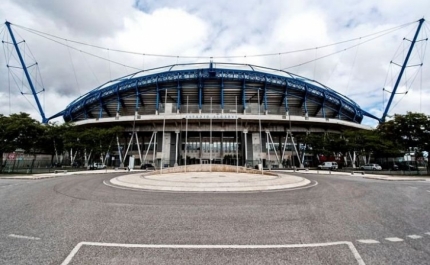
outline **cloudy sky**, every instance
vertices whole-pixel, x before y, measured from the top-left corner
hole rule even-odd
[[[402,38],[412,39],[418,25],[416,21],[423,17],[429,20],[424,23],[419,38],[427,38],[430,32],[430,1],[420,0],[360,0],[330,1],[308,0],[296,1],[282,0],[226,0],[208,1],[186,0],[179,1],[167,0],[77,0],[73,1],[51,0],[3,0],[0,4],[0,19],[10,21],[18,40],[26,39],[25,54],[28,65],[33,63],[32,54],[38,62],[40,77],[35,66],[31,68],[38,90],[45,89],[39,96],[47,117],[51,116],[62,110],[77,97],[112,79],[143,69],[178,63],[207,62],[211,56],[215,62],[232,62],[253,64],[285,70],[316,80],[349,97],[370,113],[380,117],[389,96],[382,88],[389,90],[393,87],[400,68],[391,62],[402,64],[410,43]],[[409,67],[400,85],[392,107],[388,115],[410,111],[430,113],[430,56],[425,51],[427,41],[417,43],[409,65],[424,63],[423,67]],[[19,112],[29,112],[35,119],[40,119],[34,100],[29,93],[28,86],[19,81],[23,78],[22,70],[7,68],[5,64],[17,65],[16,57],[10,45],[4,44],[0,62],[0,113],[6,115]],[[0,30],[2,40],[11,41],[6,29],[1,25]],[[131,51],[137,54],[120,53],[113,50]],[[365,124],[376,124],[371,120],[365,120]],[[308,51],[290,52],[304,49]]]

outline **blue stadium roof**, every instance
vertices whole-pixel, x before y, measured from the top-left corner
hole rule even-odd
[[[110,81],[81,96],[69,104],[64,110],[49,118],[52,119],[61,116],[67,121],[74,121],[92,118],[99,118],[115,116],[115,112],[129,113],[130,115],[141,108],[155,111],[160,107],[161,97],[169,90],[169,101],[176,104],[179,111],[184,103],[185,94],[191,99],[189,103],[195,103],[201,108],[203,104],[208,104],[208,95],[214,99],[214,104],[220,104],[222,108],[227,104],[238,104],[245,108],[248,104],[259,101],[265,108],[282,107],[289,111],[293,111],[293,115],[301,115],[305,112],[308,116],[338,118],[361,124],[364,115],[374,119],[378,118],[360,108],[354,101],[330,88],[316,81],[284,71],[255,65],[227,63],[210,63],[176,64],[142,71]],[[260,95],[259,99],[255,96],[258,90]]]

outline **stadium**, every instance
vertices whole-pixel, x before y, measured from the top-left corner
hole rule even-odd
[[[270,168],[279,168],[287,166],[302,166],[308,161],[312,161],[312,157],[306,156],[300,137],[311,133],[341,133],[347,130],[371,129],[361,123],[365,117],[384,122],[416,41],[424,19],[420,19],[419,24],[392,91],[381,119],[362,109],[354,101],[317,81],[282,70],[254,65],[222,62],[214,62],[212,56],[208,62],[179,64],[147,69],[109,81],[72,101],[65,109],[46,119],[28,70],[12,31],[10,22],[5,23],[10,34],[15,49],[44,123],[59,117],[82,128],[92,127],[109,128],[113,126],[121,126],[125,132],[117,137],[117,151],[107,153],[113,158],[107,162],[111,166],[130,166],[150,164],[160,168],[191,164],[230,164],[253,167],[257,165]]]
[[[66,122],[73,122],[76,126],[101,127],[122,126],[125,130],[124,137],[120,137],[117,142],[119,151],[110,155],[117,159],[109,163],[128,164],[131,156],[136,165],[149,163],[159,167],[168,167],[187,164],[230,164],[253,167],[261,163],[263,167],[278,168],[293,164],[299,166],[306,162],[305,156],[299,157],[298,153],[299,143],[294,141],[297,135],[311,133],[340,133],[345,130],[369,128],[360,124],[364,116],[379,119],[362,109],[355,102],[324,85],[316,81],[284,71],[252,65],[227,63],[211,63],[177,64],[139,72],[116,79],[98,87],[73,101],[62,111],[50,118],[63,117]]]

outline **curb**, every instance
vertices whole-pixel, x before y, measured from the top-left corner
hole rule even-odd
[[[377,177],[365,176],[362,178],[378,180],[391,181],[426,181],[426,179],[422,178],[407,178],[389,177],[385,177],[387,178],[381,177]]]

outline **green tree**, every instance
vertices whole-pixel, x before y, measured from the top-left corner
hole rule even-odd
[[[430,120],[428,116],[424,114],[420,113],[415,113],[409,112],[405,115],[395,115],[393,120],[391,120],[379,125],[377,130],[385,137],[400,146],[402,150],[406,152],[410,150],[410,148],[417,148],[420,150],[428,150],[429,146],[430,126]]]
[[[389,148],[388,141],[384,140],[379,132],[375,130],[357,130],[355,131],[348,131],[344,132],[345,138],[348,143],[348,147],[350,151],[354,151],[360,156],[365,157],[367,162],[369,162],[372,156],[376,157],[376,156],[388,153]]]
[[[44,128],[42,124],[34,119],[31,118],[29,114],[23,113],[17,114],[12,114],[8,117],[0,115],[0,154],[3,158],[3,153],[8,152],[12,152],[19,148],[23,150],[27,153],[36,154],[40,146],[40,137],[44,132]],[[3,160],[2,162],[2,168],[3,166]]]
[[[110,128],[100,128],[96,127],[88,128],[73,126],[69,126],[64,133],[64,148],[68,150],[73,150],[73,152],[78,152],[82,155],[85,154],[87,155],[86,160],[93,160],[106,155],[106,152],[108,152],[112,143],[115,143],[114,139],[118,135],[123,131],[122,127],[117,126]]]
[[[422,113],[417,113],[409,112],[405,115],[395,115],[393,120],[391,120],[379,125],[377,129],[386,139],[390,140],[393,145],[398,146],[398,149],[404,153],[415,152],[415,158],[418,159],[423,156],[423,151],[430,151],[430,117]]]
[[[1,162],[0,172],[2,171],[4,163],[3,158],[3,154],[6,153],[12,152],[17,149],[16,148],[13,141],[14,138],[7,128],[9,127],[9,123],[11,122],[10,118],[1,114],[0,115],[0,157],[2,161]]]
[[[65,133],[71,126],[67,123],[60,124],[54,123],[50,123],[45,125],[45,129],[44,133],[40,138],[40,143],[41,145],[39,149],[43,153],[51,155],[51,164],[54,160],[58,163],[59,155],[63,154],[66,150],[64,145]]]
[[[18,148],[22,149],[28,153],[35,153],[40,145],[39,137],[44,134],[44,128],[42,124],[29,116],[29,114],[23,113],[18,114],[11,114],[8,118],[8,120],[4,129],[6,134],[6,138],[8,142],[9,149],[15,150]]]

